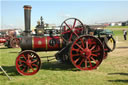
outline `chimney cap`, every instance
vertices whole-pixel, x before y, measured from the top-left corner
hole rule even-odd
[[[31,5],[24,5],[24,7],[22,8],[27,9],[31,9],[32,8]]]

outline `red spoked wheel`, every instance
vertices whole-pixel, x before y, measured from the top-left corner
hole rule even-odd
[[[41,66],[41,61],[38,55],[33,51],[29,50],[24,50],[26,51],[21,52],[16,59],[16,68],[18,72],[22,75],[32,75],[36,74],[39,70]]]
[[[98,38],[91,36],[82,36],[80,37],[74,41],[71,47],[70,52],[70,58],[73,65],[77,68],[81,70],[90,70],[95,69],[100,65],[102,61],[104,56],[104,52],[102,44]]]
[[[60,28],[61,34],[62,39],[66,42],[69,43],[73,41],[78,37],[83,34],[84,34],[84,26],[82,22],[78,19],[74,18],[69,18],[67,19],[62,23]]]
[[[20,46],[20,39],[17,38],[13,38],[12,40],[11,38],[10,45],[12,48],[19,48]]]

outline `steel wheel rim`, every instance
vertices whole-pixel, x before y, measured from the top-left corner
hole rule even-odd
[[[62,23],[60,28],[61,32],[61,36],[64,41],[68,43],[72,42],[72,41],[81,35],[84,34],[84,25],[83,24],[79,19],[75,18],[69,18],[67,19]],[[79,22],[80,26],[78,29],[77,25]],[[71,21],[72,21],[74,21],[70,23],[72,24],[67,23]],[[65,37],[67,34],[68,38],[65,38]],[[70,27],[70,25],[71,25],[71,26]]]
[[[70,56],[71,61],[73,65],[77,68],[81,70],[89,70],[96,69],[101,63],[103,59],[104,53],[103,47],[102,44],[99,39],[92,36],[82,36],[80,37],[74,41],[71,47]]]
[[[16,68],[18,72],[22,75],[32,75],[36,74],[39,70],[41,66],[41,61],[39,57],[34,51],[26,50],[22,52],[21,52],[16,59]]]

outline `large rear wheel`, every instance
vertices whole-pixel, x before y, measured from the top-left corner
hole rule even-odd
[[[91,36],[82,36],[78,38],[73,42],[73,43],[70,49],[70,58],[73,65],[77,68],[81,70],[89,70],[96,69],[101,63],[103,59],[104,54],[104,50],[102,44],[98,38]]]

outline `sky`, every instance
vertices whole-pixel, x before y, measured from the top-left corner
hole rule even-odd
[[[39,17],[42,16],[44,20],[45,23],[60,25],[66,18],[73,17],[80,19],[84,24],[92,24],[108,22],[113,22],[124,21],[128,20],[128,1],[124,1],[118,0],[117,1],[113,0],[114,1],[109,0],[105,1],[105,0],[100,1],[94,0],[86,1],[88,0],[59,0],[37,0],[1,0],[0,3],[0,29],[17,28],[24,29],[24,11],[23,6],[26,5],[30,5],[32,6],[31,17],[31,27],[35,27],[37,25],[37,21],[41,18]]]

